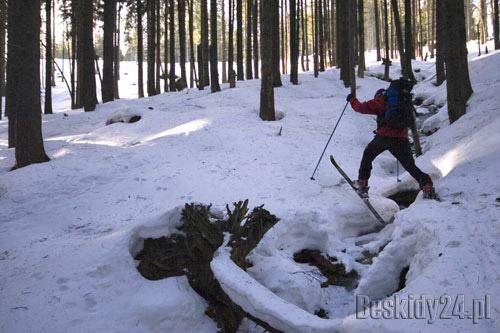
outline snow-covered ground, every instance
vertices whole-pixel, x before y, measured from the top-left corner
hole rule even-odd
[[[500,182],[497,177],[500,164],[500,71],[500,52],[479,57],[471,56],[470,73],[475,93],[469,101],[468,113],[451,126],[446,120],[446,88],[433,86],[433,63],[415,62],[414,67],[421,69],[415,93],[425,104],[444,106],[423,124],[436,133],[424,139],[424,154],[416,163],[433,177],[442,202],[418,199],[400,213],[396,204],[382,195],[417,186],[407,173],[396,183],[396,161],[388,152],[376,159],[371,182],[372,201],[386,219],[396,213],[395,222],[375,234],[376,220],[324,157],[313,182],[309,179],[325,143],[342,110],[348,91],[338,79],[338,70],[328,70],[315,80],[311,73],[300,74],[300,86],[289,85],[287,76],[283,77],[284,86],[276,90],[276,108],[283,118],[275,122],[262,122],[258,116],[260,81],[238,82],[235,90],[223,85],[220,93],[190,90],[137,100],[125,99],[99,106],[95,112],[71,111],[63,83],[54,89],[55,114],[43,117],[44,146],[52,161],[9,172],[14,162],[14,151],[7,148],[7,122],[0,120],[0,332],[216,332],[215,323],[204,314],[206,302],[191,289],[185,276],[149,282],[137,272],[133,257],[144,238],[169,235],[179,222],[180,207],[187,202],[212,203],[216,208],[248,197],[251,206],[263,205],[281,219],[249,257],[254,264],[246,276],[220,252],[212,265],[227,294],[246,295],[239,300],[248,312],[263,315],[285,331],[406,332],[500,332]],[[375,122],[372,117],[358,114],[348,108],[325,155],[334,154],[343,168],[355,179],[363,147],[371,140]],[[406,287],[395,294],[402,299],[426,297],[424,319],[356,319],[356,294],[376,300],[393,300],[402,269],[407,266]],[[348,270],[355,269],[361,277],[358,288],[350,291],[342,287],[321,288],[318,275],[311,266],[294,262],[292,254],[305,248],[318,249],[343,262]],[[122,65],[122,97],[135,98],[136,90],[133,63]],[[367,99],[387,84],[369,75],[358,82],[358,98]],[[440,318],[439,314],[451,315],[456,299],[463,299],[464,311],[477,313],[484,300],[487,318],[475,320],[458,311],[450,319]],[[133,114],[142,116],[139,122],[106,125],[108,118]],[[362,251],[376,252],[383,248],[371,265],[359,263]],[[318,309],[326,310],[329,320],[313,316]],[[382,72],[381,65],[370,64],[368,73]],[[253,324],[245,322],[240,331],[254,331]],[[397,78],[399,69],[395,62],[390,74]],[[448,301],[444,295],[450,295],[451,307],[442,313]]]

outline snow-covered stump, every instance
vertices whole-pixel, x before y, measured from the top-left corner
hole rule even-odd
[[[270,332],[280,332],[264,321],[246,312],[224,292],[214,274],[210,265],[215,253],[224,243],[224,234],[229,233],[230,237],[224,248],[230,249],[231,258],[241,269],[245,270],[247,266],[246,257],[258,244],[266,232],[270,229],[279,221],[277,217],[271,214],[261,206],[256,208],[248,215],[248,201],[235,203],[232,211],[227,207],[227,220],[216,219],[211,213],[210,206],[195,204],[186,204],[182,212],[181,220],[182,224],[178,229],[179,233],[175,233],[168,237],[163,237],[156,239],[146,239],[142,250],[135,258],[140,261],[138,269],[144,277],[154,280],[186,274],[191,287],[209,303],[206,314],[216,321],[221,332],[236,332],[243,318],[250,319]]]

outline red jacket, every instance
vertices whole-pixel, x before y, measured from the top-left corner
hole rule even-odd
[[[379,116],[382,116],[386,109],[386,105],[385,100],[381,98],[377,98],[361,103],[358,99],[354,97],[350,102],[352,108],[357,112],[364,114],[371,114]],[[408,128],[392,128],[387,125],[383,125],[376,129],[375,133],[380,136],[391,137],[408,138]]]

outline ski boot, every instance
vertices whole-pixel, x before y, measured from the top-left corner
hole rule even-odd
[[[368,180],[364,179],[360,179],[356,181],[355,181],[354,185],[359,195],[364,198],[368,198],[368,192],[369,188],[368,184]]]

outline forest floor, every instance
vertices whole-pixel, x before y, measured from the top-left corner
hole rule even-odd
[[[98,106],[96,112],[71,111],[63,83],[54,90],[55,114],[42,116],[45,148],[52,161],[9,172],[14,163],[14,149],[7,149],[7,121],[0,121],[0,332],[216,332],[215,323],[204,314],[206,303],[190,287],[185,276],[149,282],[138,273],[133,257],[145,238],[169,235],[178,223],[179,209],[187,202],[210,204],[223,211],[226,204],[249,198],[251,207],[261,205],[281,219],[248,258],[254,265],[243,280],[231,265],[224,268],[223,254],[216,259],[218,278],[242,293],[245,282],[249,295],[241,305],[259,314],[279,313],[281,304],[292,304],[297,310],[313,314],[323,310],[329,320],[320,319],[340,331],[357,332],[500,332],[500,182],[497,175],[500,164],[500,52],[478,57],[471,55],[470,70],[474,93],[469,102],[468,113],[450,126],[447,121],[446,88],[433,86],[434,66],[432,62],[413,62],[419,81],[413,92],[424,102],[418,113],[435,112],[420,125],[427,133],[436,132],[423,140],[424,153],[416,163],[434,178],[441,201],[423,200],[420,194],[410,207],[400,211],[397,204],[385,196],[418,187],[406,172],[396,181],[396,160],[387,152],[376,159],[370,184],[371,201],[387,220],[395,214],[395,222],[376,232],[378,223],[327,160],[330,153],[354,179],[364,147],[373,138],[374,118],[347,109],[313,181],[309,179],[319,156],[345,104],[346,90],[336,69],[324,71],[316,80],[311,73],[300,74],[298,87],[290,84],[288,76],[283,76],[284,86],[275,90],[279,122],[262,122],[258,116],[260,80],[238,82],[234,90],[223,84],[221,93],[191,90],[141,99],[124,99]],[[361,278],[355,290],[334,286],[320,288],[324,278],[314,267],[294,261],[293,254],[304,249],[316,249],[342,262],[348,270],[356,270]],[[356,294],[375,299],[422,299],[426,307],[422,318],[407,319],[356,318]],[[358,79],[358,96],[362,101],[371,98],[377,89],[388,85],[375,77],[384,70],[381,65],[371,63],[365,79]],[[136,90],[132,64],[122,66],[122,96],[133,98]],[[297,317],[293,323],[302,333],[318,328],[316,321]],[[141,120],[133,124],[117,123],[106,126],[107,120],[130,114],[141,115]],[[262,288],[272,291],[283,303],[266,302]],[[240,331],[257,331],[250,322],[244,322]],[[391,77],[399,77],[398,63],[393,63]],[[396,293],[403,272],[404,288]],[[457,298],[462,307],[453,313]],[[488,311],[477,314],[482,303]]]

